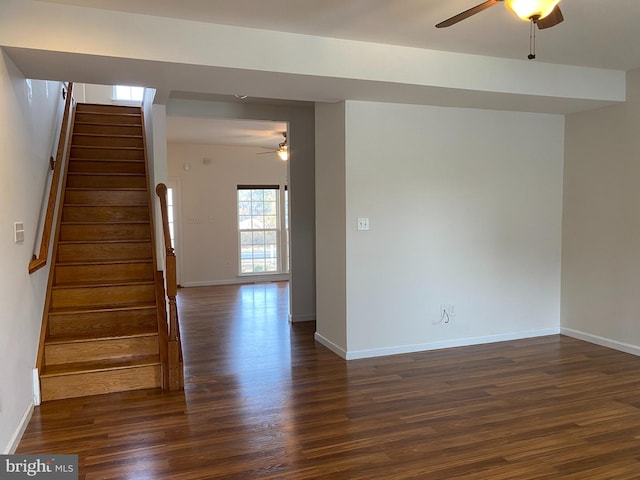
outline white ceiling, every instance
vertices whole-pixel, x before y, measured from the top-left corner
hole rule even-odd
[[[211,118],[198,118],[179,116],[168,116],[167,121],[167,141],[171,143],[212,144],[254,147],[268,149],[276,149],[279,143],[284,142],[282,133],[287,131],[287,123],[280,122],[241,120],[230,120]]]
[[[44,0],[51,2],[215,23],[338,38],[509,58],[524,59],[529,51],[529,26],[499,4],[461,23],[445,29],[433,28],[436,23],[482,2],[478,0],[179,0]],[[627,71],[640,66],[640,0],[562,0],[561,5],[566,21],[556,27],[537,32],[537,59],[544,62],[607,68]]]

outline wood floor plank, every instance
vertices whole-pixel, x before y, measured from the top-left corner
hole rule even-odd
[[[22,453],[79,453],[81,479],[297,479],[559,480],[619,480],[640,478],[640,358],[562,336],[554,336],[346,362],[314,341],[314,322],[288,324],[288,285],[284,283],[182,289],[178,296],[185,367],[185,391],[166,393],[155,389],[49,402],[36,409],[17,452]]]

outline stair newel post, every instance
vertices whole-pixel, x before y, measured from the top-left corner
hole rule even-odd
[[[171,241],[168,217],[167,188],[165,184],[161,183],[156,186],[156,193],[160,200],[163,234],[165,247],[166,277],[166,292],[169,306],[168,337],[168,352],[169,390],[177,390],[183,388],[184,383],[182,363],[177,304],[176,305],[177,285],[177,273],[176,256]]]

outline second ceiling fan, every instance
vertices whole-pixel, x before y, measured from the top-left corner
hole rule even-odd
[[[560,0],[488,0],[449,18],[437,24],[436,28],[442,28],[451,26],[459,22],[485,10],[499,3],[505,2],[506,6],[522,19],[534,23],[541,29],[549,28],[562,22],[564,18],[558,4]]]

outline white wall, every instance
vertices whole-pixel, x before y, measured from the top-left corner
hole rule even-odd
[[[113,104],[113,86],[109,85],[101,85],[81,83],[74,84],[74,98],[80,103],[88,103],[108,105]]]
[[[638,212],[640,197],[640,73],[640,69],[628,74],[629,101],[622,105],[568,116],[566,120],[566,151],[564,177],[563,260],[562,293],[562,325],[564,333],[640,355],[640,331],[638,324],[640,273],[640,216]]]
[[[345,102],[333,104],[316,104],[316,158],[320,161],[316,161],[316,263],[317,307],[316,338],[342,356],[346,356],[347,345],[346,312],[347,293],[346,288],[346,233],[345,122]]]
[[[27,268],[34,249],[43,193],[54,136],[55,116],[61,97],[61,84],[55,82],[27,81],[4,52],[0,49],[0,157],[2,164],[0,179],[0,249],[2,256],[0,275],[0,363],[0,452],[6,453],[15,448],[18,435],[33,405],[32,370],[35,365],[49,266],[29,276]],[[25,241],[18,244],[14,243],[13,225],[17,220],[25,223]]]
[[[156,186],[160,183],[166,183],[168,166],[166,132],[166,105],[151,104],[150,98],[146,98],[150,93],[151,89],[146,89],[144,107],[147,149],[149,161],[149,178],[152,202],[154,203],[154,210],[155,240],[157,255],[157,266],[158,270],[165,270],[165,253],[164,236],[161,218],[160,203],[155,191]]]
[[[255,277],[238,279],[237,185],[245,184],[263,185],[267,184],[280,185],[282,189],[287,183],[287,164],[280,160],[276,154],[260,155],[265,150],[249,147],[184,144],[168,144],[168,177],[179,179],[181,196],[178,200],[181,222],[181,235],[178,256],[180,260],[181,282],[183,286],[211,285],[253,281]],[[202,160],[206,158],[211,160],[207,166]],[[188,171],[184,169],[185,162],[191,167]]]
[[[559,332],[563,140],[563,116],[359,102],[346,102],[346,225],[347,359]],[[454,304],[455,315],[449,324],[440,323],[440,304]],[[356,217],[370,218],[370,231],[356,231]]]

